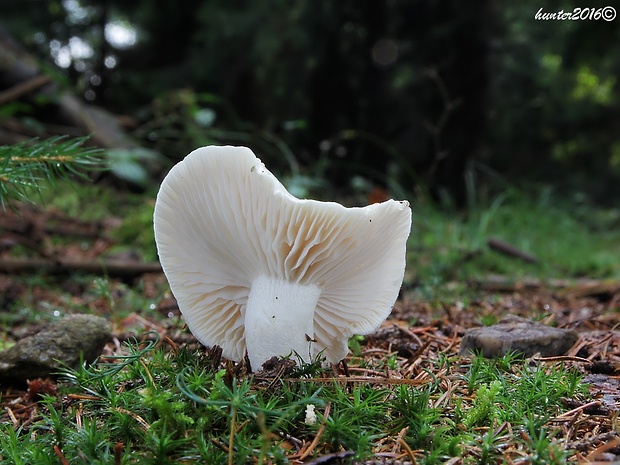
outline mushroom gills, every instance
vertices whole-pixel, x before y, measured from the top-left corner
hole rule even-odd
[[[317,286],[301,284],[267,276],[260,276],[252,282],[246,306],[244,319],[246,346],[252,370],[258,370],[266,360],[274,356],[298,355],[305,362],[310,362],[314,354],[313,350],[314,328],[314,313],[322,290]]]

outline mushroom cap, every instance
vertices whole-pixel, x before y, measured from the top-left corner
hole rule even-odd
[[[220,345],[224,357],[241,361],[246,351],[244,319],[252,283],[261,276],[300,284],[318,286],[321,290],[314,314],[314,353],[322,352],[328,361],[336,363],[346,356],[348,339],[353,335],[371,333],[387,318],[397,297],[404,276],[406,243],[411,227],[411,211],[408,203],[391,200],[363,207],[346,208],[338,203],[299,199],[291,195],[250,149],[245,147],[209,146],[195,150],[171,169],[163,181],[157,196],[154,215],[154,233],[161,264],[191,332],[206,346]]]

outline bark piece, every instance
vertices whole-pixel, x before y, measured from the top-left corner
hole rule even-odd
[[[516,317],[508,317],[498,324],[487,327],[477,328],[466,332],[461,342],[460,354],[481,353],[485,358],[500,357],[509,352],[515,352],[530,357],[536,354],[546,357],[564,355],[578,339],[578,335],[575,331],[551,327],[522,318]]]

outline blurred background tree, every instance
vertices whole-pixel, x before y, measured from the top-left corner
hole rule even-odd
[[[291,173],[299,195],[327,184],[341,193],[378,186],[398,196],[426,191],[443,204],[463,206],[473,194],[505,189],[508,184],[553,186],[561,192],[612,203],[620,194],[620,149],[618,77],[620,69],[620,20],[536,21],[536,12],[570,11],[583,5],[573,0],[541,2],[423,0],[310,0],[261,2],[210,0],[142,0],[130,2],[119,0],[7,0],[0,5],[2,25],[44,64],[43,69],[86,101],[117,114],[130,116],[125,125],[139,144],[165,155],[171,164],[197,146],[214,142],[250,145],[275,173]],[[39,102],[22,98],[0,106],[2,118],[26,123]],[[0,91],[9,87],[0,70]]]

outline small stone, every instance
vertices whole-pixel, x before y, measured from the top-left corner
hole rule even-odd
[[[564,355],[578,339],[578,335],[575,331],[551,327],[522,318],[513,316],[503,320],[498,324],[487,327],[478,328],[467,331],[462,339],[459,353],[463,355],[474,353],[480,353],[486,358],[500,357],[509,352],[514,352],[530,357],[536,354],[545,357]]]
[[[10,348],[0,352],[0,382],[22,383],[29,379],[49,377],[56,374],[59,368],[66,366],[77,368],[81,359],[88,363],[92,363],[100,354],[106,342],[110,340],[112,328],[111,323],[105,319],[97,316],[77,314],[65,317],[46,326],[39,332],[31,336],[23,338]]]

